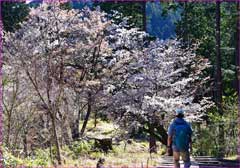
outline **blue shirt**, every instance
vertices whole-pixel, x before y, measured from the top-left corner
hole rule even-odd
[[[187,132],[186,132],[189,137],[193,136],[192,135],[192,130],[190,124],[183,119],[181,118],[176,118],[170,125],[168,129],[168,136],[171,136],[172,137],[172,141],[174,142],[174,137],[175,129],[176,125],[180,124],[185,127]],[[173,151],[181,151],[181,150],[177,148],[177,146],[173,143],[172,144]],[[187,151],[189,148],[189,144],[190,138],[187,138],[187,146],[185,147]]]

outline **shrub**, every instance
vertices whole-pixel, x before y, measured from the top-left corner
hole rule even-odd
[[[73,152],[76,157],[80,156],[81,155],[87,154],[92,150],[94,145],[92,141],[80,140],[82,141],[77,141],[73,142],[73,143],[70,147],[70,148]]]
[[[18,158],[14,156],[9,152],[8,153],[7,149],[3,148],[3,163],[4,167],[15,167],[19,165],[23,165],[24,162],[19,158]]]

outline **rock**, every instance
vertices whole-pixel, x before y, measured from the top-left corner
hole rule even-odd
[[[108,153],[109,150],[112,150],[112,138],[105,138],[99,139],[95,138],[95,148],[99,149],[106,153]]]

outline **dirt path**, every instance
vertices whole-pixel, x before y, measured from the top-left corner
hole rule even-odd
[[[236,161],[226,160],[212,157],[206,156],[199,156],[197,157],[191,157],[191,168],[240,168],[240,164]],[[164,156],[159,159],[159,165],[162,165],[157,167],[158,168],[173,168],[173,161],[172,157],[168,156]],[[184,162],[180,161],[181,167],[182,168],[184,167],[183,163]]]

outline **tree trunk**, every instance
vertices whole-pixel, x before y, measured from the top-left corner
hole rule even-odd
[[[149,124],[149,152],[152,153],[157,153],[156,138],[154,132],[154,126],[151,124]]]
[[[82,114],[81,116],[81,114],[85,106],[85,104],[83,107],[79,108],[78,112],[78,116],[76,120],[72,125],[71,130],[72,128],[72,139],[75,140],[79,139],[80,137],[80,132],[79,127]]]
[[[66,144],[66,145],[70,145],[70,144],[72,140],[71,134],[70,136],[69,133],[69,127],[71,131],[71,129],[68,123],[63,123],[61,128],[62,130],[62,134],[63,138],[61,138],[65,141],[63,141],[63,145]]]
[[[61,155],[60,150],[59,142],[57,134],[56,123],[55,115],[50,112],[51,113],[51,117],[53,129],[54,140],[56,148],[57,156],[57,160],[59,165],[63,164],[62,163]]]
[[[97,124],[97,111],[95,111],[94,115],[95,113],[94,118],[94,128],[96,128]]]
[[[6,141],[6,147],[8,147],[9,149],[10,145],[10,139],[11,125],[11,116],[8,116],[7,130]]]
[[[222,80],[221,63],[220,45],[220,39],[221,41],[220,34],[220,1],[216,2],[216,86],[216,102],[218,107],[219,113],[220,114],[222,115],[223,114],[222,107]]]
[[[49,146],[49,151],[50,155],[51,163],[54,163],[52,153],[52,143],[50,139]]]
[[[89,119],[91,112],[91,102],[92,104],[91,98],[92,100],[91,95],[92,97],[91,93],[88,93],[88,102],[87,109],[87,113],[85,117],[83,125],[81,131],[81,135],[82,137],[84,133]]]
[[[3,132],[3,109],[2,104],[3,100],[2,98],[4,97],[0,96],[0,103],[1,101],[0,106],[0,142],[4,141],[3,140],[3,135],[4,137]],[[3,165],[3,156],[2,147],[1,145],[0,156],[0,165]],[[0,93],[2,96],[2,81],[1,79],[0,82]],[[0,15],[0,25],[3,29],[2,17]],[[0,11],[2,15],[2,7],[3,9],[2,4],[3,3],[1,0],[0,5]],[[2,44],[2,39],[3,33],[0,34],[0,40]],[[0,63],[0,67],[2,70],[3,61],[1,61]],[[4,60],[3,59],[2,55],[4,54],[0,54],[0,60]],[[2,79],[3,79],[2,73],[1,72],[0,77]]]
[[[26,130],[24,130],[23,140],[24,152],[24,156],[27,157],[28,157],[28,148],[27,137],[28,131]]]
[[[238,134],[239,136],[240,134],[240,2],[238,2],[237,5],[237,43],[236,50],[237,64],[238,68],[237,69],[237,83],[238,99]],[[238,136],[238,149],[237,147],[238,153],[237,151],[238,155],[238,160],[240,164],[240,137]]]
[[[220,114],[221,117],[223,115],[222,100],[222,80],[221,63],[220,44],[220,39],[221,41],[220,34],[220,21],[221,17],[220,4],[222,2],[217,1],[216,4],[216,102],[219,114]],[[223,123],[222,121],[219,125],[219,144],[220,146],[219,151],[219,155],[220,157],[224,156],[224,128]]]
[[[162,125],[157,125],[159,126],[155,126],[156,130],[156,133],[155,131],[151,133],[155,136],[155,138],[161,142],[163,144],[167,146],[167,139],[168,137],[167,132]],[[143,131],[150,134],[149,129],[147,129],[143,127]]]
[[[72,123],[71,130],[72,138],[74,141],[80,138],[79,129],[80,120],[76,119],[76,121]]]
[[[156,125],[157,133],[161,136],[156,136],[160,138],[157,138],[161,141],[160,142],[167,146],[167,142],[168,136],[167,132],[164,128],[163,125],[158,125],[157,127]]]

